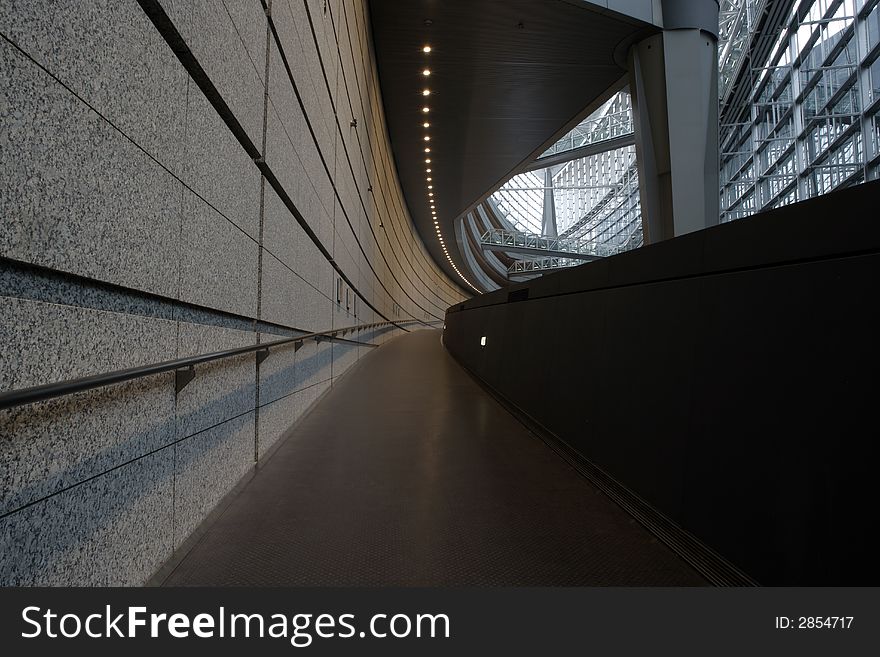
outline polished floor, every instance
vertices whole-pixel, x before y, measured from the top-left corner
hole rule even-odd
[[[293,432],[164,579],[164,585],[424,586],[599,585],[705,585],[701,577],[581,476],[486,393],[444,350],[437,331],[419,331],[399,337],[367,355],[298,423]]]

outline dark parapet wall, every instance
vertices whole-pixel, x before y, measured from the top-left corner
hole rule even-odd
[[[877,585],[869,541],[878,496],[874,485],[878,348],[876,285],[880,277],[880,225],[877,221],[880,183],[871,183],[674,239],[457,304],[447,313],[444,344],[459,361],[506,400],[760,583],[771,585]]]

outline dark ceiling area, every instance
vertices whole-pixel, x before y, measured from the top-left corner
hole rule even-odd
[[[613,57],[618,46],[650,28],[647,24],[561,0],[370,0],[370,10],[382,95],[394,154],[407,203],[417,227],[433,257],[456,282],[461,283],[440,247],[431,214],[428,192],[432,190],[442,234],[453,261],[467,277],[469,272],[457,247],[453,229],[453,220],[501,183],[514,169],[539,153],[598,98],[606,95],[626,73]]]

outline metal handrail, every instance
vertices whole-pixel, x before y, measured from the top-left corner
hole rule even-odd
[[[509,247],[534,251],[536,255],[548,251],[559,252],[559,257],[569,257],[577,260],[581,256],[590,256],[586,259],[609,256],[614,254],[613,250],[605,245],[583,238],[559,237],[551,237],[520,231],[494,228],[490,228],[481,235],[480,240],[481,245]]]
[[[306,340],[326,341],[355,342],[339,337],[350,332],[374,328],[380,326],[410,324],[420,320],[407,320],[401,322],[390,321],[359,325],[319,332],[309,333],[269,342],[189,357],[53,383],[46,384],[0,393],[0,410],[25,405],[156,374],[172,371],[176,373],[175,387],[178,392],[195,377],[194,366],[200,364],[253,352],[257,352],[257,363],[262,362],[269,354],[269,349],[293,343],[297,351]],[[357,342],[355,343],[376,348],[380,345]]]

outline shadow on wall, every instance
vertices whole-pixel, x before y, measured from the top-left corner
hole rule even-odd
[[[57,434],[58,425],[77,417],[99,417],[122,396],[159,394],[174,395],[174,374],[166,374],[0,412],[5,479],[0,522],[0,585],[140,585],[152,575],[254,463],[255,417],[253,398],[247,411],[228,417],[229,408],[237,408],[242,395],[253,394],[253,386],[241,386],[192,409],[201,417],[223,418],[217,424],[178,439],[177,434],[190,418],[174,415],[82,459],[53,439],[37,454],[27,445],[14,444],[24,430],[31,435]],[[296,360],[260,380],[260,390],[287,391],[260,402],[260,410],[294,396],[308,397],[275,439],[285,432],[330,383],[330,374],[317,381],[330,364],[329,347]],[[336,343],[339,358],[359,350],[356,344]],[[157,436],[165,438],[159,446],[144,452],[144,445],[156,444]],[[280,348],[264,364],[286,356]],[[233,359],[254,365],[254,355]],[[97,423],[102,431],[114,431],[114,426]],[[196,369],[198,377],[208,365]]]
[[[874,182],[547,276],[513,290],[503,290],[459,304],[448,311],[444,343],[460,362],[507,400],[604,471],[764,585],[876,585],[875,550],[869,548],[876,499],[872,446],[865,428],[876,425],[876,372],[880,369],[874,301],[880,270],[880,225],[875,220],[880,182]]]

